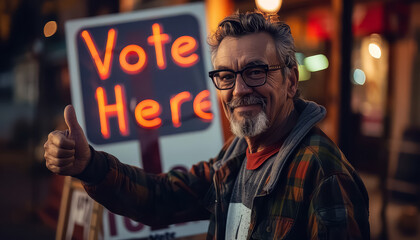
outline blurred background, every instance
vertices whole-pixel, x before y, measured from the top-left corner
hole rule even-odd
[[[304,98],[318,102],[327,108],[328,114],[320,126],[340,147],[354,166],[358,169],[369,191],[371,232],[372,239],[420,239],[420,216],[419,211],[420,193],[420,87],[420,0],[283,0],[277,15],[291,26],[297,49],[300,77],[300,88]],[[199,1],[175,0],[0,0],[0,197],[0,239],[55,239],[63,182],[62,177],[51,174],[45,167],[43,156],[43,145],[50,131],[66,128],[62,115],[64,107],[71,102],[64,24],[66,20],[190,3]],[[216,28],[218,21],[234,11],[252,11],[258,7],[254,0],[205,0],[209,33]],[[225,138],[229,136],[227,121],[223,118]]]

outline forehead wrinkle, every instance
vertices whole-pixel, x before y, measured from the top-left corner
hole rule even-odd
[[[251,61],[245,64],[243,68],[241,69],[248,67],[260,65],[266,65],[267,63],[261,60],[255,60]],[[216,66],[215,70],[233,70],[230,67],[221,65],[220,66]]]
[[[216,52],[213,64],[215,69],[242,69],[250,65],[273,64],[277,58],[277,54],[275,50],[274,41],[271,36],[266,33],[256,33],[235,38],[231,37],[227,37],[222,40]],[[275,60],[272,55],[273,53],[275,57]]]
[[[255,60],[251,61],[247,63],[246,63],[244,67],[259,65],[262,65],[267,64],[267,63],[261,60]]]
[[[224,65],[220,66],[215,66],[215,70],[231,70],[231,68],[227,66],[222,66]]]

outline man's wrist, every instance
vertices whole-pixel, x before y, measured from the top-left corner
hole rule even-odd
[[[85,183],[89,185],[93,185],[98,183],[102,181],[105,177],[107,172],[108,172],[109,168],[108,159],[104,154],[105,153],[96,151],[93,147],[89,145],[90,151],[90,156],[89,161],[87,165],[83,171],[81,173],[74,176],[73,177],[77,178]]]

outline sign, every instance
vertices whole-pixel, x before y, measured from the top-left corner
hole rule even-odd
[[[204,43],[201,39],[198,19],[188,14],[176,15],[157,19],[143,20],[102,26],[84,27],[77,32],[76,39],[83,100],[84,104],[84,115],[86,123],[87,136],[92,143],[101,144],[133,140],[138,139],[138,131],[151,129],[158,131],[159,136],[197,131],[209,127],[213,116],[210,107],[210,93],[207,87],[208,80],[205,76],[205,67],[202,60]]]
[[[95,240],[100,238],[100,232],[102,211],[103,207],[102,207],[91,199],[84,190],[82,185],[79,180],[66,176],[64,180],[62,199],[61,198],[59,218],[57,226],[56,239],[59,240],[64,239],[68,240],[73,239],[78,239]]]
[[[119,158],[122,162],[143,168],[148,172],[157,173],[175,168],[188,169],[195,163],[216,156],[222,145],[222,133],[218,106],[214,89],[207,73],[210,69],[210,61],[209,50],[206,43],[207,39],[204,6],[201,2],[177,7],[156,9],[70,21],[66,23],[66,31],[71,81],[72,100],[81,125],[90,143],[95,149],[108,152]],[[155,233],[149,227],[109,213],[104,213],[104,239],[120,239],[150,237]],[[207,222],[193,222],[157,230],[160,235],[179,237],[207,232]]]
[[[74,229],[76,225],[83,226],[83,239],[88,239],[89,235],[89,230],[91,221],[91,217],[93,206],[93,202],[86,193],[86,192],[78,190],[79,191],[74,191],[72,196],[70,208],[71,212],[69,217],[69,221],[67,225],[66,235],[65,239],[68,240],[72,239]]]

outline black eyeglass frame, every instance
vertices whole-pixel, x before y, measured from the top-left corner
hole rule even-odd
[[[249,87],[257,87],[261,86],[265,84],[267,80],[267,76],[269,71],[274,71],[282,69],[286,66],[282,65],[272,65],[263,64],[259,65],[255,65],[246,67],[241,70],[237,71],[236,71],[229,69],[223,69],[210,71],[208,74],[216,88],[220,90],[228,90],[234,88],[234,87],[236,83],[237,73],[241,74],[241,76],[245,84]],[[265,78],[263,83],[256,85],[249,85],[245,79],[242,74],[247,70],[251,68],[263,68],[265,72]],[[228,88],[222,88],[218,87],[214,78],[214,74],[221,72],[226,72],[226,71],[234,74],[234,79],[232,86]]]

